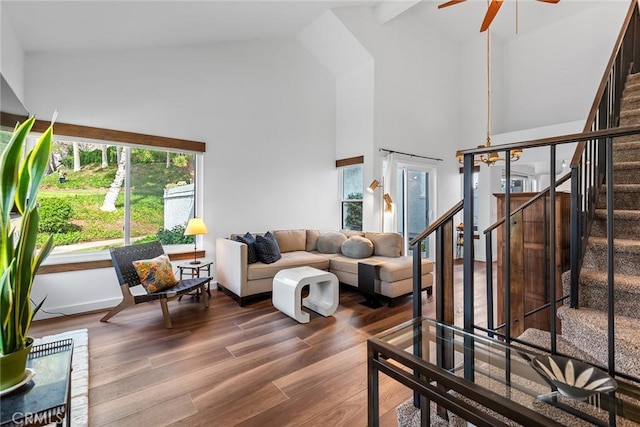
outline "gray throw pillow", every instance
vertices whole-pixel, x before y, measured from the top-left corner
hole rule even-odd
[[[370,257],[373,253],[374,247],[373,243],[368,239],[364,237],[358,236],[353,236],[349,238],[342,244],[341,249],[342,254],[348,257],[358,259]]]
[[[327,232],[319,237],[317,241],[317,248],[318,252],[322,253],[329,254],[339,253],[341,246],[347,239],[345,235],[339,232]]]

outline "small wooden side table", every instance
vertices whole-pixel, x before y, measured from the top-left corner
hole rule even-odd
[[[184,279],[183,278],[184,274],[189,274],[191,278],[197,278],[201,277],[201,272],[206,272],[207,276],[205,277],[211,277],[211,267],[214,262],[205,260],[198,264],[193,264],[190,262],[186,262],[177,266],[179,270],[180,280]],[[211,296],[210,287],[210,281],[207,285],[207,293],[209,297]],[[194,295],[198,299],[200,298],[199,288]],[[178,300],[180,301],[183,295],[181,295]]]

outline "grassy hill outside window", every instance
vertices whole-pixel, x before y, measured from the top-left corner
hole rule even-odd
[[[39,248],[49,235],[53,235],[56,248],[52,254],[93,252],[106,250],[110,247],[159,240],[165,245],[193,244],[193,236],[184,236],[184,229],[189,218],[193,216],[196,167],[199,154],[152,147],[133,146],[105,141],[81,141],[66,137],[54,138],[48,169],[40,187],[39,204],[42,219],[38,239]],[[0,150],[4,150],[11,133],[1,131],[0,136]]]

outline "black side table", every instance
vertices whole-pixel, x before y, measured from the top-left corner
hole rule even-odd
[[[190,275],[189,278],[197,278],[201,277],[201,272],[206,272],[207,276],[205,277],[211,277],[211,267],[214,261],[206,261],[206,260],[198,264],[192,264],[189,262],[184,263],[177,266],[179,270],[180,280],[182,280],[185,273]],[[207,286],[207,293],[209,297],[211,296],[210,287],[210,280]],[[198,288],[195,294],[193,294],[196,298],[198,300],[200,296]],[[180,301],[183,295],[181,295],[178,300]]]
[[[382,307],[383,305],[378,298],[375,292],[375,281],[376,269],[378,266],[376,262],[368,261],[370,262],[358,262],[358,290],[365,296],[366,300],[360,303],[361,304],[374,309]]]
[[[26,384],[0,398],[0,426],[6,426],[47,425],[53,423],[61,427],[64,419],[66,426],[70,425],[71,366],[73,347],[73,339],[65,339],[59,341],[33,346],[28,356],[27,367],[35,371],[35,376]]]

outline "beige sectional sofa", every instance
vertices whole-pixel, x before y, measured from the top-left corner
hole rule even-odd
[[[389,300],[392,305],[395,299],[411,294],[413,285],[412,276],[412,257],[402,255],[402,237],[395,233],[382,233],[341,231],[347,239],[355,235],[361,236],[373,243],[373,255],[362,258],[352,258],[340,253],[323,253],[318,251],[318,239],[328,231],[308,230],[276,230],[271,232],[277,241],[282,257],[273,263],[267,264],[260,262],[248,264],[248,245],[234,240],[238,235],[232,235],[228,238],[218,238],[216,242],[216,278],[219,288],[238,301],[242,307],[250,298],[269,294],[272,290],[273,277],[279,270],[303,266],[309,266],[334,273],[342,284],[358,288],[358,262],[376,263],[374,286],[375,292]],[[427,258],[422,260],[422,289],[431,288],[433,280],[433,262]]]

